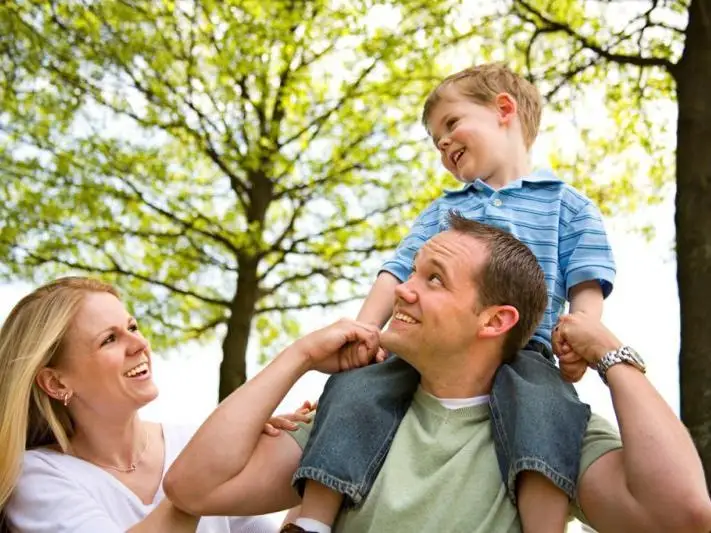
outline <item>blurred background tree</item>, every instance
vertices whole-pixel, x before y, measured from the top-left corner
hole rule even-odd
[[[531,78],[543,89],[551,107],[564,112],[592,88],[594,120],[603,124],[602,133],[597,137],[583,128],[581,149],[568,163],[581,161],[603,163],[611,157],[622,158],[624,171],[610,199],[604,190],[598,200],[614,200],[620,189],[632,192],[640,183],[624,179],[644,172],[653,192],[665,183],[673,183],[676,189],[675,209],[677,276],[681,314],[680,389],[680,413],[696,444],[705,467],[707,483],[711,484],[711,331],[706,323],[711,297],[711,107],[708,88],[711,82],[711,0],[663,0],[624,2],[588,0],[513,0],[506,23],[510,33],[506,42],[521,55]],[[650,333],[665,324],[650,324]],[[588,175],[599,179],[599,170]],[[634,302],[630,302],[630,312],[634,313]]]
[[[207,340],[222,326],[224,356],[220,372],[220,399],[246,380],[246,353],[251,331],[256,331],[264,350],[299,332],[296,310],[337,304],[362,296],[376,270],[367,260],[373,251],[391,248],[406,228],[401,222],[438,189],[431,165],[415,150],[425,133],[413,134],[423,96],[441,74],[435,69],[437,52],[477,31],[455,31],[449,19],[452,2],[335,2],[324,0],[143,2],[143,1],[16,1],[0,5],[1,80],[0,147],[3,279],[43,280],[69,272],[85,272],[107,278],[121,286],[159,349],[195,338]]]

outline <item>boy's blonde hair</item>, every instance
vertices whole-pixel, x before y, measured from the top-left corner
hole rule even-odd
[[[537,136],[540,124],[542,111],[542,102],[540,94],[536,87],[527,80],[517,74],[501,63],[490,63],[471,67],[446,77],[428,96],[425,102],[422,117],[423,124],[427,127],[430,114],[434,108],[445,96],[445,91],[452,86],[463,96],[481,105],[492,105],[497,95],[501,93],[509,93],[517,102],[524,143],[527,149],[531,148]]]
[[[67,332],[87,293],[108,293],[118,297],[118,293],[112,286],[97,280],[78,277],[59,278],[35,290],[17,303],[6,319],[0,330],[0,451],[0,510],[4,506],[14,487],[21,470],[22,456],[25,450],[48,445],[58,445],[66,454],[70,449],[70,439],[73,434],[73,424],[66,408],[61,400],[49,397],[37,384],[36,378],[41,368],[54,366],[62,355],[62,343]]]

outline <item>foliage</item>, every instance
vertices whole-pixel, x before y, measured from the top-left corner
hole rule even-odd
[[[402,233],[402,224],[442,182],[423,143],[424,132],[417,126],[420,103],[440,72],[435,59],[439,50],[472,34],[455,30],[449,17],[457,2],[367,1],[287,0],[271,1],[63,1],[49,2],[14,1],[0,5],[0,149],[2,278],[44,280],[64,272],[86,271],[115,281],[122,287],[159,346],[170,346],[189,338],[207,338],[235,312],[255,313],[262,346],[270,346],[283,334],[297,333],[294,310],[343,302],[362,294],[376,266],[366,260],[372,253],[392,247]],[[238,291],[255,293],[245,308],[235,309]],[[255,278],[251,287],[237,288],[240,276]]]
[[[392,248],[423,203],[437,194],[445,182],[418,121],[423,97],[442,76],[471,63],[500,58],[531,75],[550,104],[545,127],[554,134],[548,162],[560,173],[587,193],[609,214],[653,199],[670,179],[674,155],[667,142],[669,125],[655,109],[674,98],[673,83],[668,68],[680,53],[682,30],[658,21],[686,12],[679,4],[656,3],[622,17],[610,2],[520,0],[478,6],[459,0],[317,0],[51,1],[14,0],[0,5],[0,230],[0,278],[44,280],[66,272],[90,272],[120,285],[160,349],[191,339],[209,339],[222,327],[224,359],[244,362],[248,337],[256,331],[263,354],[299,333],[300,310],[341,303],[363,295],[377,268],[377,253]],[[232,369],[231,388],[243,381],[244,371]],[[650,177],[644,184],[637,180],[641,170]],[[573,123],[562,136],[560,122]],[[600,113],[589,113],[591,101]]]

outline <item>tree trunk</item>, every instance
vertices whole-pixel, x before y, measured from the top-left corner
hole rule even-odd
[[[711,308],[711,97],[711,0],[691,0],[685,47],[682,57],[674,73],[676,81],[679,113],[677,131],[677,180],[676,207],[677,273],[681,311],[681,342],[680,367],[681,418],[690,431],[704,464],[707,482],[711,482],[711,326],[708,321]]]
[[[223,351],[223,359],[220,366],[219,399],[221,401],[246,381],[246,361],[248,342],[258,294],[257,271],[258,263],[256,258],[249,258],[239,262],[239,274],[237,287],[230,311],[230,317],[227,323],[227,331],[222,345]]]
[[[254,253],[243,252],[238,258],[238,278],[237,287],[230,311],[230,317],[227,323],[227,330],[223,345],[223,359],[220,366],[219,401],[221,401],[246,381],[246,358],[251,326],[259,296],[258,268],[260,259],[255,247]],[[259,226],[259,231],[263,231],[266,213],[273,198],[273,183],[262,169],[268,165],[268,161],[263,161],[259,169],[250,175],[249,202],[246,215],[249,226],[255,232],[255,223]],[[234,194],[241,194],[237,189]]]

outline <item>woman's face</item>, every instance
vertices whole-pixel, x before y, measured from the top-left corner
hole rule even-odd
[[[63,382],[73,393],[69,409],[76,415],[82,412],[92,412],[106,418],[116,418],[134,412],[156,398],[158,391],[152,378],[151,355],[149,343],[140,333],[136,322],[116,297],[109,293],[88,292],[63,341],[63,355],[57,368]]]

